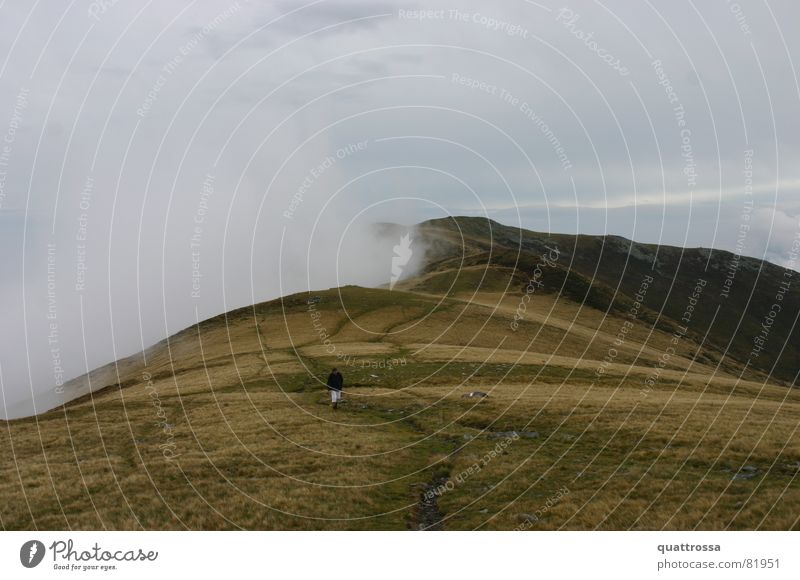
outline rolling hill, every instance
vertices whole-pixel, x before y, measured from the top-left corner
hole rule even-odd
[[[377,224],[379,235],[398,238],[411,230],[414,252],[424,252],[424,267],[389,289],[351,286],[289,296],[222,314],[185,330],[135,355],[65,384],[72,400],[61,408],[2,424],[0,522],[5,529],[788,529],[798,529],[800,453],[797,435],[800,392],[794,388],[800,351],[796,322],[800,303],[792,272],[768,263],[717,251],[644,245],[613,236],[572,236],[529,232],[484,219],[459,217],[427,221],[411,229],[393,224]],[[334,365],[345,375],[345,403],[335,412],[327,403],[324,379]]]

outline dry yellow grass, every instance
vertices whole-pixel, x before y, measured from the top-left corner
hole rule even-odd
[[[508,327],[519,295],[485,294],[445,298],[421,294],[344,288],[341,295],[361,331],[339,307],[337,291],[322,292],[317,326],[303,298],[246,309],[187,330],[149,353],[147,366],[138,358],[92,373],[94,385],[108,388],[40,416],[0,424],[0,523],[4,528],[137,529],[404,529],[425,526],[434,515],[444,529],[797,529],[800,506],[798,428],[800,392],[763,382],[752,372],[743,381],[691,357],[705,349],[686,337],[649,390],[644,383],[670,341],[670,334],[637,323],[603,376],[595,373],[623,320],[547,296],[538,297],[517,333]],[[330,366],[339,366],[345,374],[346,401],[336,413],[329,407],[323,381]],[[434,493],[437,514],[426,513],[420,498]],[[475,389],[490,393],[486,399],[462,398]],[[69,385],[80,395],[85,381]],[[320,338],[321,324],[330,343]]]

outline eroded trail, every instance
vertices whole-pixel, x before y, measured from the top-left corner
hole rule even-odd
[[[417,522],[419,531],[439,531],[443,530],[443,517],[438,505],[439,490],[443,489],[449,479],[445,476],[440,476],[433,479],[424,489],[421,494],[417,509]]]

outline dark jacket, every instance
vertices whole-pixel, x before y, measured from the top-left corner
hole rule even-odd
[[[327,380],[327,388],[330,390],[341,391],[343,386],[343,377],[341,373],[337,371],[336,373],[331,373]]]

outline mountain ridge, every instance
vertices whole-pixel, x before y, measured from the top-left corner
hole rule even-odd
[[[500,276],[490,288],[479,285],[477,290],[502,289],[522,295],[532,272],[541,265],[541,255],[558,246],[560,257],[556,264],[548,263],[542,268],[540,293],[554,294],[595,309],[619,313],[629,308],[640,281],[650,273],[660,278],[649,291],[649,302],[643,304],[641,319],[670,332],[680,325],[681,306],[671,304],[664,280],[676,280],[672,285],[688,296],[691,281],[702,275],[718,289],[723,287],[723,279],[719,274],[735,259],[742,273],[724,301],[742,309],[744,287],[757,285],[752,276],[764,273],[769,287],[778,288],[777,279],[794,277],[793,271],[763,260],[736,255],[722,250],[643,244],[620,236],[551,234],[508,226],[487,218],[456,216],[428,220],[410,227],[386,222],[374,224],[380,235],[398,235],[411,229],[422,240],[426,254],[422,268],[414,277],[434,277],[447,271],[485,267],[494,274],[505,270],[506,277]],[[720,297],[711,301],[714,309],[701,312],[687,327],[687,333],[699,341],[704,335],[724,368],[742,370],[742,377],[769,377],[773,382],[793,386],[800,364],[800,333],[795,325],[789,332],[780,320],[770,338],[774,344],[783,345],[785,353],[753,361],[748,344],[757,333],[759,317],[751,312],[743,319],[746,332],[738,333],[728,324],[718,332],[707,331],[722,304]],[[144,353],[165,349],[172,338],[197,331],[197,325],[191,325],[139,352],[99,367],[64,383],[65,393],[70,393],[63,402],[37,414],[55,409],[113,384],[125,384],[125,380],[115,380],[117,374],[123,376],[145,358]],[[201,321],[200,326],[213,325],[272,304],[302,303],[305,296],[319,291],[308,291],[238,308]],[[800,314],[800,292],[792,288],[782,302],[785,306],[781,319],[795,322]],[[414,290],[413,279],[404,281],[399,287]]]
[[[800,459],[796,446],[800,391],[734,358],[723,348],[739,318],[726,311],[727,325],[708,325],[712,293],[725,278],[710,276],[700,292],[694,287],[706,264],[703,254],[689,251],[687,267],[672,271],[681,249],[659,248],[655,271],[655,250],[613,241],[511,231],[470,220],[421,224],[415,231],[416,252],[426,252],[427,264],[399,279],[392,289],[348,286],[295,294],[235,309],[190,326],[139,353],[94,370],[68,383],[72,401],[38,415],[3,422],[0,438],[0,519],[6,529],[509,529],[522,525],[538,529],[796,529]],[[326,394],[326,377],[334,366],[345,376],[344,400],[334,412]],[[541,519],[530,519],[556,488],[570,492]],[[385,233],[398,239],[409,229],[396,225]],[[694,301],[689,323],[680,320],[690,300]],[[733,287],[730,299],[742,301],[741,290]],[[391,256],[386,257],[386,280],[390,275]],[[745,269],[740,281],[755,275]],[[748,325],[758,318],[744,313]]]

